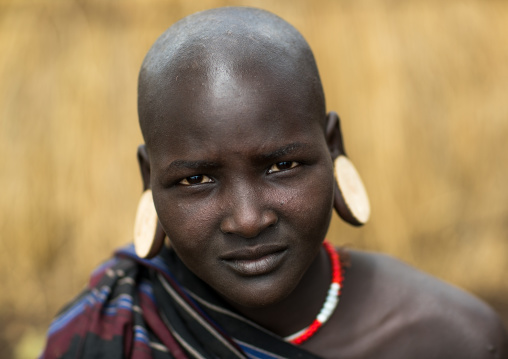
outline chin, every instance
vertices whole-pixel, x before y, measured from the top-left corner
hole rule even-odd
[[[216,290],[219,294],[222,297],[235,308],[256,309],[265,308],[279,304],[289,296],[297,286],[301,278],[292,273],[290,277],[285,276],[275,277],[272,275],[262,276],[254,278],[242,279],[241,284],[237,283],[227,287]]]

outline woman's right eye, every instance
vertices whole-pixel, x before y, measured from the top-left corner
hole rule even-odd
[[[209,177],[205,175],[193,175],[195,176],[190,176],[185,178],[178,183],[181,185],[188,186],[206,183],[210,183],[214,181]]]

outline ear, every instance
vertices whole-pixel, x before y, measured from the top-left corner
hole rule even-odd
[[[346,155],[344,148],[339,116],[334,111],[328,113],[326,121],[326,131],[325,135],[329,150],[333,160],[335,160],[338,156],[342,155]]]
[[[143,144],[138,147],[137,152],[137,157],[143,184],[143,191],[145,191],[150,188],[150,163],[148,153],[146,147],[147,146]]]
[[[340,217],[348,223],[356,226],[360,226],[366,223],[370,216],[370,205],[367,193],[360,177],[354,166],[345,153],[340,124],[340,120],[338,116],[335,112],[331,112],[327,115],[326,132],[326,138],[330,153],[334,162],[335,179],[334,202],[334,207]]]
[[[152,258],[158,254],[164,243],[166,235],[158,218],[154,205],[152,192],[147,190],[151,188],[150,183],[150,163],[146,145],[142,144],[137,148],[137,157],[143,184],[143,194],[139,203],[136,217],[134,233],[134,242],[137,255],[142,258]]]

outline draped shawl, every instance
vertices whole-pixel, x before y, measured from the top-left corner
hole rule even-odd
[[[135,359],[164,358],[290,358],[315,359],[319,358],[298,347],[286,342],[281,338],[236,313],[208,286],[187,269],[172,250],[166,248],[155,258],[148,260],[137,257],[131,244],[117,251],[113,258],[94,271],[86,290],[60,312],[49,328],[46,347],[41,355],[43,359],[56,358],[131,358]]]

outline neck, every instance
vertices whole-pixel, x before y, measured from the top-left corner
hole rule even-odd
[[[283,337],[290,335],[302,329],[311,324],[321,309],[326,297],[331,281],[331,265],[327,254],[324,248],[322,248],[293,292],[286,298],[280,302],[270,306],[261,308],[248,308],[242,307],[232,304],[242,315],[254,322],[276,334]]]

